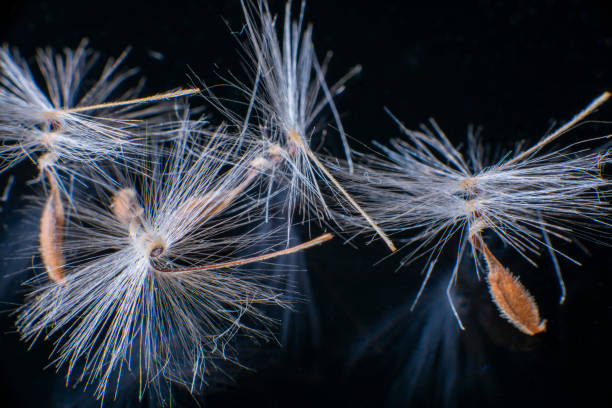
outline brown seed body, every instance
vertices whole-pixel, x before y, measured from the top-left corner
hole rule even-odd
[[[246,191],[250,184],[254,181],[258,174],[257,167],[253,167],[247,174],[246,178],[238,186],[231,190],[227,191],[222,190],[219,192],[210,192],[201,196],[189,198],[186,203],[181,206],[178,213],[182,216],[191,216],[195,218],[201,218],[202,223],[203,222],[222,212],[230,206],[236,199],[239,195]],[[259,159],[254,159],[254,165],[259,166]]]
[[[212,217],[223,210],[229,205],[230,201],[222,198],[215,200],[211,198],[211,194],[205,194],[205,196],[189,198],[179,209],[178,214],[183,217],[204,218],[202,222]]]
[[[518,329],[524,333],[530,335],[534,335],[546,330],[546,320],[541,320],[537,305],[534,299],[520,282],[517,277],[514,277],[510,272],[503,267],[494,273],[489,272],[487,279],[491,295],[502,315]]]
[[[522,332],[529,335],[534,335],[546,330],[546,320],[541,320],[537,304],[534,299],[516,277],[511,274],[492,253],[480,237],[472,237],[472,242],[475,248],[482,252],[485,258],[488,268],[487,280],[491,296],[502,316],[506,318],[509,322]]]
[[[128,225],[143,213],[143,208],[138,204],[136,192],[130,188],[125,188],[115,192],[111,206],[112,212],[121,223]]]
[[[62,254],[62,230],[64,223],[64,212],[63,207],[59,193],[56,188],[52,188],[47,200],[41,216],[39,240],[40,244],[40,251],[43,263],[50,279],[55,282],[64,285],[64,268],[65,260]]]

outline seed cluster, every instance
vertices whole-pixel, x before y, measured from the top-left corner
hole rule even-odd
[[[602,138],[550,149],[557,140],[611,97],[605,92],[571,120],[529,148],[508,153],[497,161],[484,160],[482,144],[471,134],[465,151],[453,145],[434,121],[414,132],[391,115],[405,135],[371,155],[350,150],[334,99],[361,67],[354,67],[334,85],[326,82],[328,58],[320,63],[312,43],[312,26],[303,24],[304,1],[297,19],[292,19],[292,4],[287,2],[282,20],[269,10],[267,0],[241,0],[246,24],[242,34],[250,82],[226,83],[244,99],[234,101],[245,109],[234,109],[208,87],[181,89],[144,97],[139,96],[141,85],[128,87],[137,70],[121,68],[129,50],[101,65],[85,39],[74,49],[39,51],[35,59],[44,84],[37,83],[28,62],[6,45],[0,51],[0,173],[28,160],[38,169],[40,220],[38,232],[39,273],[24,283],[29,291],[18,312],[16,327],[25,342],[52,339],[55,343],[52,363],[67,367],[67,380],[94,386],[95,397],[105,400],[108,384],[129,370],[138,373],[140,398],[149,392],[162,404],[172,404],[172,387],[181,385],[194,394],[201,391],[211,372],[227,372],[227,365],[242,368],[238,338],[267,342],[276,340],[278,310],[291,311],[297,299],[297,265],[287,265],[285,256],[322,244],[333,237],[325,229],[367,235],[404,254],[400,267],[422,259],[424,279],[414,307],[448,242],[458,240],[457,256],[447,289],[450,308],[462,329],[461,314],[455,307],[450,292],[465,253],[470,248],[478,276],[485,276],[492,300],[503,317],[525,335],[539,334],[547,328],[533,296],[493,253],[499,242],[533,264],[544,248],[554,255],[551,237],[571,242],[579,238],[608,239],[610,226],[609,183],[601,171],[612,160]],[[331,157],[318,151],[322,120],[329,118],[338,135],[336,143],[343,148],[344,157]],[[295,224],[306,224],[321,234],[298,244],[290,242]],[[204,104],[211,116],[201,116],[190,104]]]

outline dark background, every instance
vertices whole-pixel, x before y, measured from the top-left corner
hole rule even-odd
[[[304,328],[283,347],[245,350],[259,370],[238,375],[234,383],[210,388],[198,403],[208,407],[363,406],[499,406],[585,406],[611,403],[609,384],[611,303],[610,250],[587,243],[590,254],[568,246],[559,247],[584,262],[582,268],[561,260],[569,295],[565,305],[557,305],[559,289],[548,259],[543,257],[537,270],[507,251],[501,257],[537,297],[543,316],[549,319],[549,331],[532,339],[522,335],[498,318],[482,283],[476,282],[471,263],[465,261],[458,295],[468,330],[459,333],[435,279],[415,313],[405,312],[420,282],[418,265],[395,272],[399,256],[373,266],[387,253],[380,244],[349,246],[337,241],[308,252],[306,260],[311,276],[314,303],[319,311],[318,338]],[[469,123],[482,126],[485,142],[506,147],[521,139],[537,140],[554,124],[570,118],[604,90],[612,90],[612,12],[603,1],[570,1],[506,2],[502,1],[442,2],[383,1],[362,3],[348,0],[308,2],[305,19],[314,23],[314,40],[320,59],[328,49],[335,52],[328,77],[330,83],[356,64],[363,64],[363,72],[348,84],[347,91],[336,101],[355,149],[374,140],[385,142],[399,133],[382,109],[386,105],[411,128],[433,116],[454,142],[462,142]],[[157,2],[13,1],[0,6],[0,41],[19,48],[23,56],[33,56],[36,46],[76,47],[83,36],[105,56],[116,56],[128,45],[134,46],[125,66],[139,66],[147,79],[146,94],[189,85],[189,68],[208,84],[220,83],[217,74],[242,72],[236,40],[229,30],[239,31],[243,20],[238,0]],[[2,334],[0,338],[0,406],[97,406],[87,392],[64,387],[63,370],[46,369],[49,344],[37,344],[29,353],[12,330],[13,317],[8,313],[23,296],[14,273],[31,265],[29,258],[15,263],[4,258],[2,274],[10,274],[3,285]],[[2,254],[17,235],[24,243],[33,230],[23,227],[20,194],[31,191],[22,184],[34,175],[25,165],[14,170],[17,181],[10,201],[3,206]],[[105,406],[132,406],[137,400],[128,383],[117,402],[106,400]],[[610,133],[610,126],[590,124],[567,137]],[[424,344],[434,347],[440,337],[446,340],[442,353],[424,354]],[[591,118],[604,121],[612,119],[612,106],[605,106]],[[197,406],[196,402],[179,392],[177,406]],[[413,362],[420,356],[433,369],[418,372]],[[437,278],[445,283],[447,270],[442,264]],[[284,2],[270,1],[271,8],[281,12]],[[308,328],[306,312],[296,317]],[[151,51],[163,54],[162,61],[151,57]],[[452,261],[453,247],[449,245],[447,265]],[[388,330],[375,330],[387,324]]]

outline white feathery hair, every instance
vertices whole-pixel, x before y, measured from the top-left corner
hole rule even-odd
[[[286,3],[281,39],[277,33],[276,17],[271,13],[266,0],[241,1],[246,22],[244,31],[247,37],[247,43],[243,45],[247,56],[247,63],[254,77],[252,85],[238,84],[238,88],[250,99],[246,119],[221,107],[222,111],[240,128],[240,137],[262,151],[262,155],[271,161],[268,180],[269,190],[264,194],[273,195],[273,188],[286,190],[285,206],[290,217],[297,209],[305,215],[313,212],[317,218],[325,218],[328,214],[324,196],[319,187],[317,170],[313,166],[310,159],[301,148],[293,146],[290,135],[296,135],[309,150],[315,126],[315,120],[327,104],[336,112],[334,103],[330,96],[323,78],[324,73],[317,60],[312,42],[312,25],[303,30],[303,15],[306,2],[302,1],[298,21],[291,21],[291,2]],[[337,123],[347,156],[350,158],[350,152],[338,116]]]
[[[330,196],[342,203],[356,209],[366,219],[393,250],[393,244],[349,195],[326,168],[313,145],[314,137],[318,130],[316,124],[323,109],[329,108],[340,136],[349,168],[352,172],[351,152],[333,98],[344,90],[344,83],[362,69],[358,65],[331,87],[326,84],[325,77],[329,57],[320,65],[312,41],[312,25],[303,28],[305,1],[301,2],[298,20],[291,19],[292,2],[286,2],[282,27],[277,26],[277,18],[271,13],[266,0],[241,0],[246,23],[244,30],[248,40],[244,46],[247,62],[253,76],[253,84],[249,86],[238,81],[234,84],[248,99],[246,118],[236,114],[226,107],[209,91],[209,100],[236,126],[239,136],[250,149],[260,149],[262,157],[267,159],[267,174],[262,195],[266,196],[266,206],[272,206],[271,201],[278,191],[282,191],[284,195],[279,204],[285,211],[290,226],[295,212],[300,213],[304,219],[312,217],[320,221],[332,219],[332,214],[327,204],[325,190],[331,190]]]
[[[489,164],[485,162],[484,148],[471,131],[468,136],[467,158],[453,145],[434,121],[418,130],[409,130],[393,116],[406,138],[392,140],[389,147],[377,144],[383,155],[362,154],[352,176],[341,167],[335,171],[356,198],[387,233],[402,237],[403,246],[411,249],[401,262],[400,267],[420,258],[426,258],[425,276],[417,301],[443,249],[453,236],[460,236],[457,258],[447,292],[450,300],[450,287],[454,281],[469,238],[488,230],[532,264],[536,265],[534,259],[544,248],[553,256],[558,254],[578,263],[552,247],[550,236],[569,242],[584,237],[597,242],[609,242],[610,214],[612,208],[607,200],[611,182],[601,174],[603,167],[612,161],[612,157],[607,149],[589,149],[587,142],[595,143],[607,140],[603,138],[571,144],[554,150],[541,150],[567,131],[611,96],[606,92],[570,121],[528,149],[518,149],[513,156],[507,154],[501,160]],[[362,233],[370,229],[359,217],[344,217]],[[560,284],[564,293],[563,283],[558,270]],[[473,257],[477,260],[475,249],[472,245]]]
[[[274,339],[272,329],[277,322],[264,311],[270,305],[285,307],[291,306],[274,286],[279,285],[264,267],[246,269],[230,262],[241,255],[261,250],[261,244],[270,238],[270,234],[256,233],[258,217],[248,218],[259,204],[241,193],[247,189],[252,157],[247,156],[234,163],[233,146],[218,142],[224,137],[212,137],[207,145],[193,145],[203,127],[187,120],[168,150],[160,151],[147,168],[135,169],[115,163],[116,171],[107,171],[107,180],[99,179],[96,188],[98,195],[75,191],[73,208],[66,218],[62,232],[65,276],[61,283],[50,280],[44,272],[25,283],[33,288],[19,312],[17,327],[23,339],[32,342],[41,337],[54,340],[53,364],[68,367],[67,382],[74,376],[86,385],[95,384],[96,398],[104,398],[111,377],[119,379],[123,370],[134,370],[139,380],[141,397],[148,389],[164,401],[174,382],[196,393],[205,379],[205,373],[215,367],[215,360],[222,359],[239,364],[231,342],[236,335],[267,340]],[[222,267],[209,267],[220,262]]]
[[[0,171],[5,171],[28,157],[42,169],[70,166],[74,172],[98,160],[115,158],[124,151],[141,151],[145,145],[132,130],[141,123],[135,119],[154,116],[168,110],[166,103],[143,107],[143,104],[196,92],[178,91],[152,97],[133,99],[140,91],[144,83],[141,79],[136,86],[120,93],[125,82],[137,74],[137,69],[118,71],[129,52],[129,47],[118,58],[109,58],[101,68],[97,68],[100,55],[88,48],[88,40],[83,40],[75,50],[65,48],[62,55],[49,48],[37,50],[36,61],[44,86],[39,86],[26,60],[22,58],[17,50],[11,50],[7,44],[0,48]]]

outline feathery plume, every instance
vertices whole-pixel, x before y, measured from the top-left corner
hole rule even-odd
[[[274,252],[274,244],[264,253],[252,253],[258,243],[271,241],[274,236],[256,233],[257,223],[248,217],[258,212],[259,203],[242,194],[247,190],[252,158],[247,156],[237,163],[232,161],[233,146],[219,143],[215,137],[208,145],[193,145],[198,126],[187,122],[181,131],[186,133],[174,139],[169,150],[162,150],[142,169],[116,165],[114,170],[107,171],[107,180],[99,179],[95,187],[99,195],[75,194],[71,211],[54,231],[62,234],[64,263],[59,266],[63,275],[60,285],[41,274],[28,283],[34,287],[19,312],[17,327],[24,340],[33,341],[44,334],[45,339],[55,338],[54,364],[68,367],[68,380],[75,374],[78,382],[95,385],[96,398],[104,398],[111,375],[116,375],[118,385],[122,370],[135,370],[139,379],[141,397],[148,388],[162,399],[171,393],[170,383],[180,384],[195,393],[206,379],[205,372],[213,370],[218,359],[239,363],[231,341],[236,335],[265,340],[274,339],[273,328],[277,322],[265,313],[268,306],[287,308],[291,305],[273,283],[282,276],[270,276],[265,267],[245,269],[245,265],[263,261],[323,243],[332,237],[328,234],[297,246]]]
[[[420,131],[409,130],[394,118],[407,138],[393,140],[390,147],[378,146],[387,157],[364,155],[353,176],[340,169],[337,177],[344,177],[352,192],[380,225],[390,234],[410,233],[414,235],[403,238],[404,246],[413,248],[402,260],[400,267],[419,258],[426,258],[425,277],[416,299],[416,303],[443,249],[453,236],[459,235],[459,245],[455,267],[448,286],[449,301],[457,319],[461,323],[450,296],[450,288],[456,277],[460,262],[469,241],[476,261],[478,251],[483,253],[488,264],[488,278],[492,295],[500,311],[517,327],[530,335],[542,330],[535,302],[519,282],[513,278],[492,254],[486,245],[483,232],[490,231],[535,267],[533,257],[540,255],[541,249],[546,248],[576,262],[551,247],[548,235],[571,242],[574,237],[585,237],[601,243],[609,237],[610,206],[605,197],[611,183],[601,175],[602,168],[611,161],[610,153],[590,150],[578,143],[547,152],[541,150],[574,126],[609,98],[611,93],[605,92],[571,120],[530,148],[516,152],[513,157],[506,156],[497,162],[489,164],[484,161],[483,148],[471,133],[468,138],[467,159],[450,141],[434,121],[430,120],[431,128],[423,126]],[[534,322],[527,331],[523,320],[510,310],[514,301],[525,305],[523,318]],[[358,218],[346,218],[362,231],[369,227]],[[499,285],[501,277],[507,284]]]
[[[285,191],[284,205],[291,225],[291,218],[296,210],[304,216],[310,214],[321,220],[331,218],[320,180],[324,183],[324,187],[333,190],[335,198],[345,201],[367,221],[391,250],[395,250],[393,243],[328,170],[313,149],[316,131],[315,122],[325,107],[330,109],[339,132],[350,171],[352,167],[351,152],[333,98],[343,91],[345,82],[362,69],[358,65],[332,87],[328,87],[325,80],[328,58],[321,65],[317,59],[312,40],[312,26],[303,27],[305,1],[301,2],[298,20],[291,20],[291,2],[286,2],[281,39],[277,33],[276,17],[271,14],[266,0],[241,1],[246,21],[245,31],[249,42],[245,47],[254,78],[252,87],[240,83],[236,85],[248,98],[247,118],[243,118],[230,111],[209,91],[209,98],[240,131],[239,137],[252,148],[259,149],[268,162],[267,204],[278,189]]]
[[[130,78],[137,74],[137,68],[119,72],[119,68],[129,52],[129,47],[116,59],[110,58],[101,69],[98,78],[92,76],[100,55],[87,47],[88,41],[84,39],[75,50],[65,48],[63,55],[56,53],[50,48],[37,50],[36,61],[46,92],[37,83],[29,66],[16,50],[11,51],[6,44],[0,51],[0,172],[10,168],[27,157],[40,166],[39,157],[51,152],[56,161],[48,163],[54,167],[71,162],[73,172],[96,161],[115,157],[126,150],[141,151],[144,145],[130,129],[138,125],[136,119],[153,116],[169,109],[161,103],[143,109],[142,105],[196,93],[197,89],[182,90],[141,98],[135,98],[142,87],[143,82],[119,95],[119,89]]]

